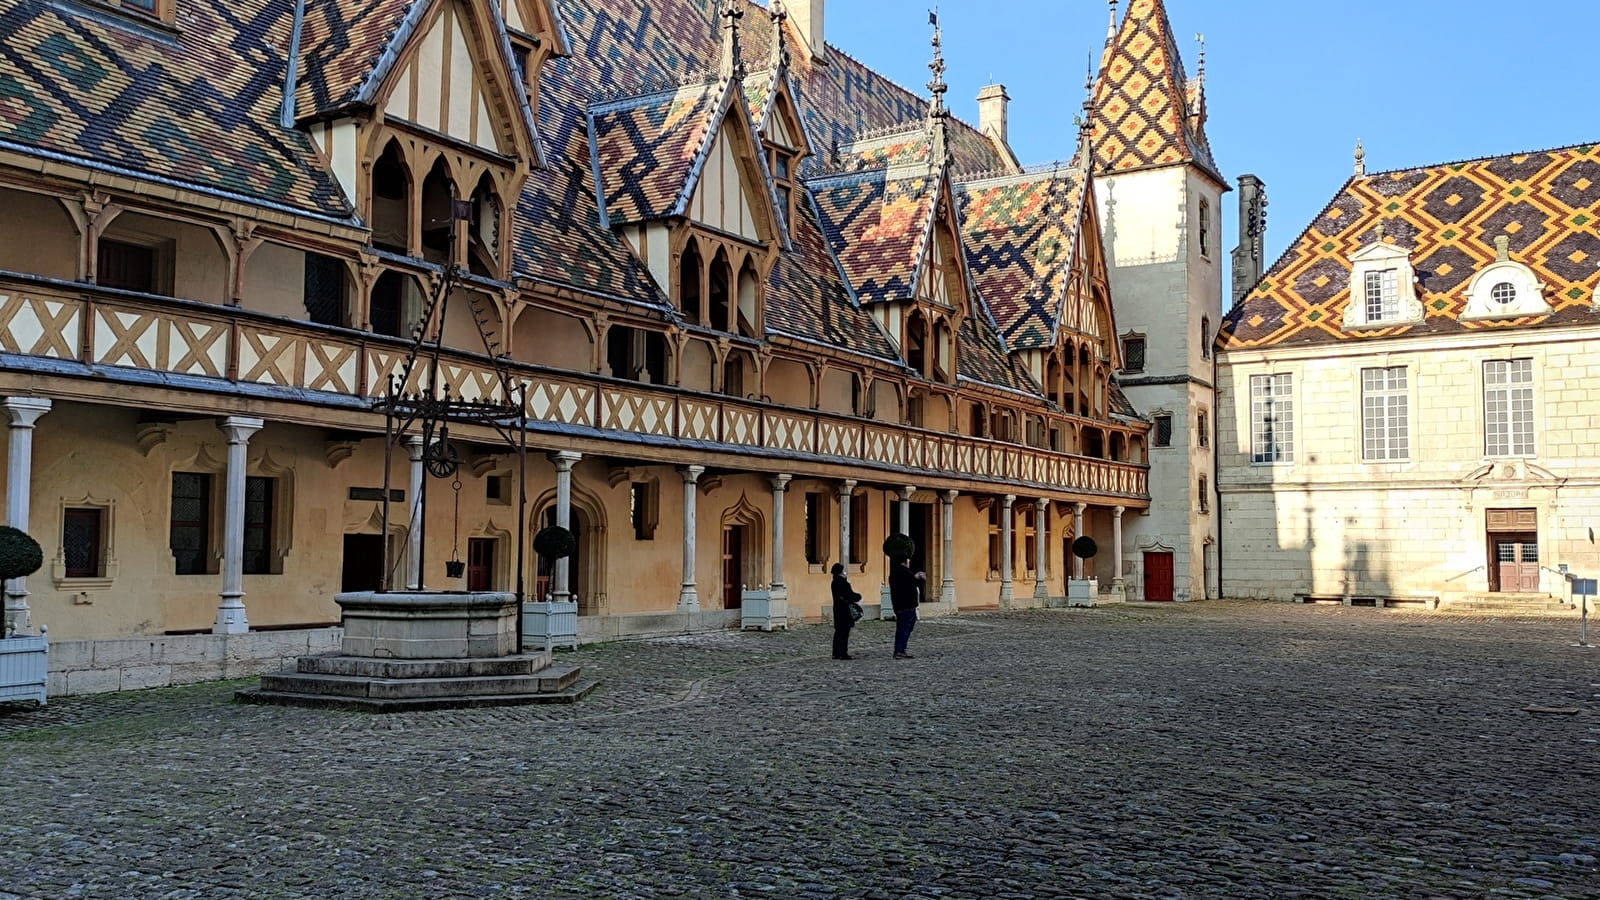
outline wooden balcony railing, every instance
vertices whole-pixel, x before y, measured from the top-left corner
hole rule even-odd
[[[527,413],[531,421],[718,445],[736,453],[743,448],[848,461],[888,470],[934,473],[1005,485],[1029,484],[1056,490],[1147,500],[1148,466],[1074,455],[986,439],[882,423],[858,418],[511,363],[512,376],[527,385]],[[408,348],[404,341],[342,329],[322,328],[253,312],[186,301],[149,298],[87,286],[0,279],[0,352],[195,376],[349,396],[378,397],[401,367]],[[482,357],[446,353],[439,375],[441,385],[464,397],[500,399],[501,385]]]

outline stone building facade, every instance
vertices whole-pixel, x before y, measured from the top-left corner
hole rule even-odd
[[[9,626],[49,625],[56,645],[55,693],[150,685],[257,670],[326,644],[338,591],[383,586],[510,590],[575,599],[588,638],[737,625],[746,589],[784,595],[796,620],[823,614],[829,564],[843,561],[868,595],[885,579],[881,539],[899,530],[914,537],[932,611],[1048,603],[1080,574],[1114,597],[1149,552],[1173,552],[1176,599],[1208,594],[1195,565],[1212,530],[1189,501],[1152,515],[1152,462],[1174,486],[1207,466],[1191,416],[1209,406],[1203,330],[1217,303],[1219,258],[1207,240],[1133,248],[1130,227],[1183,198],[1185,233],[1224,190],[1204,143],[1201,86],[1184,78],[1159,1],[1136,0],[1121,31],[1129,48],[1153,29],[1171,52],[1122,75],[1109,64],[1070,162],[1025,169],[1007,146],[1005,89],[985,88],[979,128],[949,114],[937,30],[927,96],[906,91],[824,41],[825,3],[665,0],[626,10],[598,0],[21,0],[0,13],[0,76],[14,91],[0,107],[0,395],[9,418],[4,491],[8,521],[32,532],[46,549],[46,569],[6,587]],[[443,327],[441,385],[464,397],[500,395],[492,372],[504,367],[527,410],[530,456],[524,484],[511,453],[485,428],[452,430],[459,475],[427,480],[417,441],[388,444],[374,402],[430,327]],[[1169,128],[1138,141],[1178,140],[1179,154],[1127,165],[1108,144],[1117,78],[1147,88],[1154,71]],[[565,570],[544,571],[513,543],[523,493],[529,524],[570,521],[580,548]],[[1118,385],[1129,327],[1149,332],[1147,384]],[[1177,420],[1159,462],[1135,390]],[[1079,564],[1065,550],[1075,535],[1091,535],[1104,551]],[[1169,309],[1182,311],[1184,334],[1160,333]],[[442,324],[422,316],[448,290]],[[443,576],[447,560],[466,562],[461,579]]]
[[[1600,269],[1600,147],[1584,145],[1368,174],[1358,148],[1356,173],[1227,317],[1219,341],[1219,435],[1225,586],[1230,596],[1382,603],[1449,603],[1484,595],[1571,601],[1563,569],[1592,578],[1600,566],[1594,531],[1600,523],[1600,458],[1593,449],[1600,407],[1595,385],[1600,372]]]

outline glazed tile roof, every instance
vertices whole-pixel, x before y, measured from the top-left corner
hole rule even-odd
[[[990,310],[1002,335],[1013,350],[1051,347],[1057,339],[1057,326],[1066,297],[1066,288],[1088,181],[1080,169],[1070,168],[966,183],[957,187],[967,261],[979,294]]]
[[[1202,102],[1200,82],[1192,82],[1194,99],[1162,0],[1133,0],[1113,42],[1107,46],[1093,92],[1092,136],[1098,171],[1121,171],[1192,162],[1225,184],[1210,153],[1200,118],[1193,115],[1192,102]]]
[[[916,149],[916,141],[898,141],[873,148],[855,159],[868,168],[806,182],[819,209],[823,232],[859,301],[869,303],[912,298],[943,180],[938,174],[930,175],[925,163],[890,167],[881,161],[914,161],[927,159],[926,140]]]
[[[1037,395],[1041,389],[1017,360],[1006,351],[993,322],[980,313],[963,318],[958,342],[957,365],[959,376],[964,379]]]
[[[33,0],[13,0],[0,7],[0,141],[172,181],[201,190],[226,193],[274,207],[288,207],[342,219],[351,214],[348,203],[305,133],[279,126],[293,4],[238,0],[179,3],[176,33],[84,8]]]
[[[680,214],[689,197],[689,179],[711,144],[726,85],[703,82],[671,91],[591,107],[589,132],[595,148],[594,163],[597,177],[603,181],[605,213],[612,224],[630,223]]]
[[[1219,336],[1223,348],[1308,344],[1542,325],[1600,324],[1594,297],[1600,277],[1600,144],[1573,147],[1415,168],[1352,178],[1224,321]],[[1421,322],[1347,332],[1341,326],[1350,297],[1351,255],[1373,241],[1378,223],[1383,223],[1386,242],[1410,251],[1424,316]],[[1469,278],[1497,258],[1494,238],[1508,235],[1511,260],[1528,265],[1545,287],[1543,298],[1555,311],[1548,315],[1506,320],[1461,320]]]
[[[815,208],[811,203],[799,202],[795,220],[791,225],[792,253],[780,254],[769,286],[766,323],[768,331],[835,346],[890,360],[898,360],[898,353],[870,313],[853,301],[825,242]]]
[[[297,115],[301,117],[324,115],[356,103],[384,54],[402,31],[410,33],[428,4],[407,0],[307,0],[302,28],[297,83]]]

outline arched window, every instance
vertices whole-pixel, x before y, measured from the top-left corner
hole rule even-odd
[[[1212,351],[1212,335],[1209,317],[1203,317],[1201,322],[1200,337],[1202,353],[1203,358],[1210,359]]]
[[[732,282],[731,267],[725,251],[719,250],[712,262],[709,275],[708,290],[710,326],[718,330],[733,331],[733,323],[730,317],[731,305],[730,301]]]
[[[422,194],[422,235],[423,257],[430,262],[443,265],[451,262],[455,235],[453,208],[456,190],[447,166],[441,156],[435,163],[423,183]]]
[[[691,238],[681,254],[679,269],[679,299],[681,311],[686,319],[697,324],[702,323],[703,309],[701,294],[701,273],[702,263],[697,243]]]
[[[500,258],[502,211],[500,199],[490,176],[486,173],[480,179],[471,199],[472,205],[468,244],[468,264],[471,272],[485,277],[498,278],[502,276],[502,267]]]
[[[391,140],[373,166],[371,189],[371,209],[372,243],[377,248],[401,254],[409,253],[410,176],[402,157],[398,143]]]
[[[755,338],[760,336],[759,293],[759,280],[753,261],[747,255],[741,266],[738,279],[737,333],[743,336]]]

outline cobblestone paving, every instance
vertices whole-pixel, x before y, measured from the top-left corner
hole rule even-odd
[[[721,634],[586,648],[563,656],[603,679],[602,688],[578,705],[386,716],[235,705],[228,698],[243,682],[54,701],[48,709],[0,712],[0,897],[214,898],[609,897],[941,898],[1118,897],[1600,897],[1600,650],[1574,649],[1575,623],[1241,603],[983,614],[919,624],[908,662],[889,659],[891,624],[870,622],[857,632],[852,663],[828,659],[828,630],[815,626],[778,634]]]

